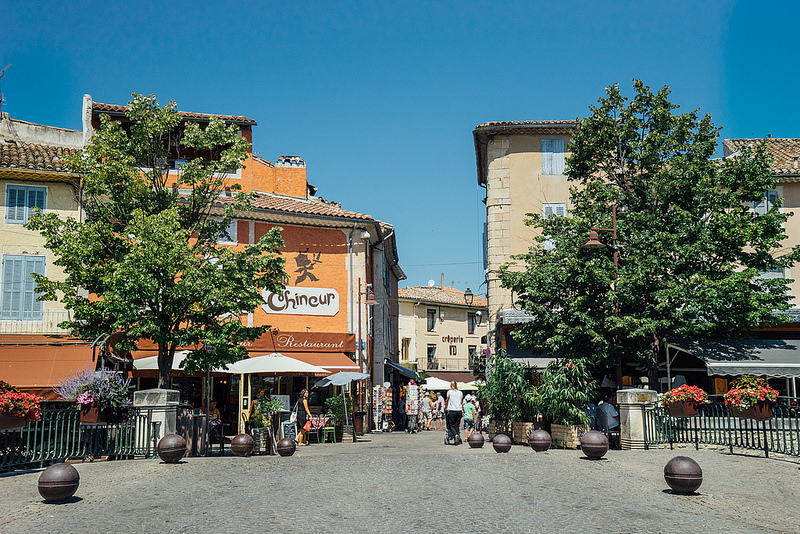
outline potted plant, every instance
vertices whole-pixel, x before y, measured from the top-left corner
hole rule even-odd
[[[59,380],[59,384],[52,389],[63,399],[76,402],[80,410],[80,421],[85,424],[121,421],[127,418],[132,407],[130,395],[130,378],[123,379],[119,373],[104,369],[95,372],[87,368],[74,375],[70,374],[65,380]]]
[[[732,383],[731,388],[724,394],[724,403],[729,406],[732,416],[742,418],[761,420],[772,418],[772,405],[777,401],[778,391],[770,387],[766,379],[760,378],[750,375],[743,375]]]
[[[701,405],[708,403],[708,394],[702,389],[696,386],[690,386],[685,384],[676,388],[670,390],[664,394],[663,403],[668,409],[671,417],[685,417],[699,414],[699,410]]]
[[[32,420],[40,420],[42,416],[42,410],[40,404],[42,400],[40,396],[33,394],[20,392],[14,387],[4,381],[0,381],[0,431],[5,430],[15,430],[23,428]]]
[[[542,374],[537,401],[540,412],[551,422],[551,434],[555,445],[567,448],[578,448],[583,433],[590,431],[589,422],[590,418],[585,408],[594,398],[597,384],[589,372],[585,359],[577,358],[572,360],[551,362]]]
[[[529,402],[533,405],[535,404],[535,395],[532,391],[532,386],[526,378],[524,369],[518,364],[506,356],[502,350],[490,357],[488,364],[491,370],[484,385],[480,386],[478,392],[478,397],[485,400],[488,407],[488,413],[491,421],[489,427],[489,438],[493,439],[496,434],[505,434],[513,438],[513,422],[521,420],[524,406]]]
[[[283,404],[279,399],[273,399],[262,392],[253,402],[253,412],[249,419],[250,427],[250,432],[255,441],[255,450],[264,453],[271,442],[270,433],[272,422],[272,416],[280,410]]]

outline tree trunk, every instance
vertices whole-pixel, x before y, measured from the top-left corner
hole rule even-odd
[[[165,389],[170,389],[170,376],[174,358],[175,348],[173,345],[159,342],[158,367],[158,388]]]

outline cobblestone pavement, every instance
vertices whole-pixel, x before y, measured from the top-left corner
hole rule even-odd
[[[730,455],[725,450],[684,448],[643,451],[610,451],[605,460],[589,461],[577,450],[552,450],[541,454],[519,445],[507,454],[496,454],[488,442],[482,450],[442,445],[443,432],[432,431],[414,435],[400,433],[368,435],[363,443],[312,445],[285,459],[277,456],[186,458],[181,464],[163,464],[158,459],[77,464],[82,481],[76,495],[65,504],[44,504],[36,490],[40,470],[0,475],[0,531],[8,533],[47,532],[229,532],[235,529],[265,532],[352,532],[356,531],[525,532],[800,532],[800,463],[779,459],[767,459],[753,451]],[[675,455],[690,456],[701,465],[705,477],[698,494],[688,496],[672,495],[663,479],[663,466]]]

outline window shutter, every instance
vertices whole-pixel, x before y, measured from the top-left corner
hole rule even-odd
[[[2,298],[0,304],[0,316],[7,319],[37,320],[43,318],[43,302],[36,300],[39,295],[36,291],[36,283],[30,275],[32,273],[43,275],[45,268],[45,260],[44,256],[5,255],[3,259],[3,277]]]
[[[542,139],[542,170],[543,174],[548,175],[553,174],[552,169],[553,165],[552,156],[553,147],[552,144],[552,140],[548,139]]]
[[[24,200],[25,192],[23,188],[9,186],[7,189],[6,216],[6,220],[9,222],[24,222]]]
[[[552,142],[552,174],[560,175],[564,173],[564,139],[554,139]]]

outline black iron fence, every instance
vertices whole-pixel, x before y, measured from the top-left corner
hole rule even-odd
[[[658,405],[648,405],[645,409],[644,417],[645,447],[679,443],[689,443],[698,448],[700,444],[726,446],[733,452],[733,447],[765,451],[766,456],[773,452],[800,457],[800,399],[791,397],[779,397],[777,402],[773,407],[773,418],[762,420],[735,418],[719,396],[712,396],[712,402],[701,407],[699,415],[679,418],[671,417],[666,407]]]
[[[70,459],[82,459],[106,457],[120,459],[139,457],[153,457],[155,451],[152,426],[152,409],[134,409],[132,416],[126,422],[83,425],[79,420],[79,412],[73,403],[54,403],[43,409],[43,418],[38,421],[30,421],[27,426],[19,430],[0,431],[0,470],[40,466]]]

